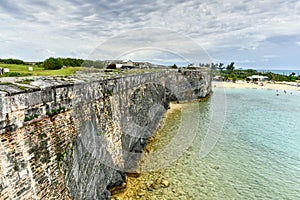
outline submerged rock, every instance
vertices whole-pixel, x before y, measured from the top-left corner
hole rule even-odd
[[[161,183],[162,186],[165,187],[169,187],[170,184],[169,181],[165,180],[162,180]]]

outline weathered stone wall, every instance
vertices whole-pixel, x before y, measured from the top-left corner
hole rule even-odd
[[[166,110],[170,101],[184,101],[204,97],[211,92],[211,79],[209,71],[203,69],[199,71],[163,71],[144,74],[132,75],[103,80],[97,74],[65,79],[42,78],[34,79],[28,86],[20,83],[0,85],[0,146],[0,199],[108,199],[110,195],[109,189],[123,184],[126,176],[124,172],[133,172],[137,170],[137,163],[147,142],[159,125],[160,121]]]

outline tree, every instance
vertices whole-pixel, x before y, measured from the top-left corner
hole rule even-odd
[[[236,63],[232,62],[225,68],[229,71],[233,71],[235,69],[234,64]]]
[[[170,67],[173,69],[177,69],[178,68],[176,64],[175,64]]]
[[[293,72],[289,75],[291,76],[295,76],[296,74],[297,73]]]
[[[219,69],[221,73],[223,71],[225,67],[223,67],[224,64],[223,63],[219,63],[218,69]]]
[[[11,64],[27,64],[23,61],[18,59],[7,58],[9,59],[0,59],[0,63]]]
[[[210,67],[211,67],[212,70],[216,70],[217,68],[217,64],[211,63]]]
[[[44,69],[54,70],[57,69],[61,69],[63,65],[60,59],[56,59],[56,58],[51,57],[47,59],[43,62],[43,65]]]
[[[237,77],[235,76],[233,76],[232,81],[234,83],[236,83]]]

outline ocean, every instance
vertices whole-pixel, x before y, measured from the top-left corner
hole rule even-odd
[[[291,70],[277,69],[257,69],[258,72],[263,72],[263,73],[267,72],[271,72],[277,74],[284,75],[288,76],[294,72],[296,76],[299,76],[300,74],[300,70],[296,70],[295,68],[295,70]]]
[[[287,93],[276,96],[276,91],[263,89],[214,88],[214,93],[211,99],[206,102],[184,104],[182,110],[170,114],[163,127],[158,131],[156,139],[153,143],[152,151],[145,159],[145,164],[153,163],[152,171],[142,172],[138,178],[130,178],[126,195],[122,199],[136,198],[141,199],[200,199],[218,200],[227,199],[288,199],[293,200],[300,199],[300,92]],[[204,157],[198,156],[208,140],[212,146]],[[179,136],[181,142],[177,144],[177,151],[170,147],[176,137],[182,133],[187,136],[183,137]],[[216,110],[223,103],[226,111],[221,113]],[[159,182],[166,179],[169,185],[163,188]],[[157,154],[156,161],[151,160],[151,154]],[[158,164],[162,161],[169,160],[167,165]],[[180,129],[186,126],[190,127],[192,134],[186,128]],[[214,100],[223,95],[222,101]],[[168,159],[171,158],[165,154],[170,154],[173,159]],[[161,149],[167,150],[161,154]],[[211,121],[219,123],[214,125]],[[223,124],[223,130],[219,129]],[[193,116],[184,120],[188,116]]]

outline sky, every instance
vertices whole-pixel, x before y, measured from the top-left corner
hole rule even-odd
[[[0,0],[0,58],[16,58],[28,61],[42,61],[49,57],[73,57],[86,59],[92,57],[97,52],[99,59],[108,58],[114,59],[116,58],[138,60],[147,59],[153,62],[167,63],[194,62],[194,58],[201,62],[207,62],[202,56],[196,57],[201,54],[207,54],[206,58],[212,62],[217,63],[221,62],[227,64],[233,61],[236,67],[262,69],[300,69],[300,0],[200,0],[175,0],[171,1],[155,0],[121,0],[117,1],[99,0],[53,0],[49,1],[33,0]],[[190,51],[191,58],[187,58],[189,46],[193,46]],[[104,52],[114,54],[105,56],[99,55]]]

